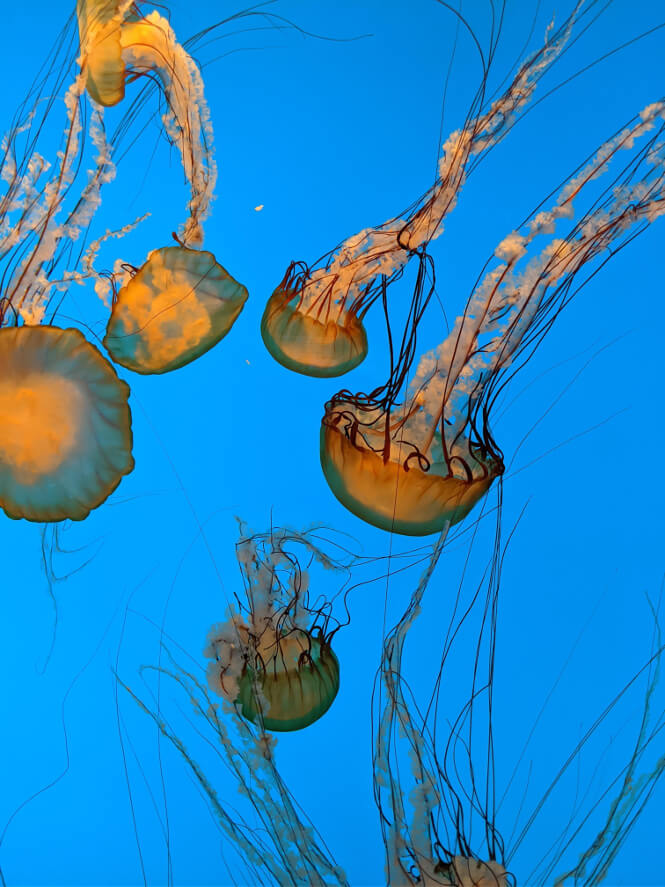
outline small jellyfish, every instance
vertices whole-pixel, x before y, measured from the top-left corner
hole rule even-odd
[[[400,355],[386,384],[365,395],[342,390],[326,404],[320,435],[321,464],[332,493],[354,514],[376,527],[408,535],[427,535],[462,520],[504,471],[503,456],[490,431],[491,410],[506,381],[527,361],[570,298],[577,275],[587,264],[611,256],[665,212],[665,156],[662,139],[665,129],[665,101],[646,106],[621,132],[602,145],[594,157],[565,184],[552,208],[532,214],[521,230],[510,233],[495,250],[495,264],[474,289],[463,312],[440,347],[422,356],[407,388],[406,382],[414,352],[418,320],[414,314],[404,334]],[[611,183],[563,237],[554,238],[523,267],[517,267],[537,237],[554,233],[559,224],[575,219],[574,201],[586,187],[603,175],[621,151],[634,152],[615,183]],[[646,143],[633,151],[638,139]]]
[[[557,30],[548,29],[544,45],[520,66],[510,85],[498,99],[486,101],[489,66],[484,64],[483,78],[473,100],[464,127],[450,134],[444,145],[434,185],[401,216],[352,236],[311,266],[301,262],[293,262],[266,304],[261,324],[263,341],[271,355],[286,368],[312,377],[335,377],[346,373],[359,365],[368,353],[368,341],[363,322],[365,314],[385,292],[386,286],[398,279],[414,256],[422,263],[428,244],[442,233],[444,220],[453,209],[468,175],[486,153],[503,139],[518,117],[526,108],[540,78],[552,65],[564,48],[576,22],[577,7]]]
[[[281,365],[293,371],[316,377],[334,377],[344,374],[359,365],[368,353],[367,335],[358,311],[346,311],[338,315],[329,311],[323,314],[307,310],[293,295],[301,291],[309,270],[292,264],[283,280],[270,298],[263,313],[261,324],[261,335],[268,351]]]
[[[112,106],[118,104],[125,96],[125,66],[123,61],[120,31],[124,16],[122,9],[129,4],[120,0],[77,0],[77,13],[80,43],[87,91],[91,98],[101,106]]]
[[[323,716],[333,703],[339,688],[339,663],[328,642],[306,631],[292,630],[284,633],[272,626],[266,627],[257,635],[253,626],[234,623],[230,633],[218,625],[209,638],[208,656],[214,653],[215,662],[209,671],[211,686],[235,704],[243,717],[267,730],[280,732],[298,730],[310,725]],[[242,659],[239,674],[232,673],[237,658]]]
[[[240,520],[240,538],[235,548],[246,593],[241,599],[237,593],[227,621],[211,629],[205,654],[209,659],[207,679],[196,661],[180,659],[184,649],[161,629],[160,665],[140,667],[145,686],[150,673],[162,688],[168,681],[174,693],[161,693],[158,689],[144,701],[118,676],[119,684],[150,719],[188,769],[207,804],[219,830],[242,859],[243,873],[239,882],[266,885],[323,885],[349,887],[349,882],[320,833],[294,797],[276,765],[280,742],[287,740],[275,733],[302,728],[322,715],[334,697],[339,681],[339,665],[329,646],[333,633],[342,625],[333,614],[337,600],[348,596],[351,568],[363,563],[373,571],[376,559],[353,553],[322,526],[312,526],[305,532],[273,527],[268,533],[249,534]],[[232,776],[234,800],[231,804],[223,781],[227,772]],[[211,749],[224,766],[208,768],[207,752]],[[326,578],[332,572],[336,589],[329,594]],[[310,571],[312,587],[316,586],[316,609],[310,598]],[[124,717],[118,723],[122,743],[126,732]],[[260,817],[260,829],[253,826],[252,816]],[[257,662],[257,651],[262,644],[261,661]],[[318,760],[313,756],[309,762],[315,769]],[[131,774],[126,770],[131,795]],[[284,655],[274,655],[277,645]]]
[[[274,528],[270,534],[242,537],[236,547],[238,560],[246,583],[247,605],[230,611],[228,620],[211,628],[204,653],[209,660],[208,679],[211,690],[235,705],[244,718],[265,730],[282,731],[300,730],[322,717],[332,704],[338,692],[340,680],[339,662],[330,644],[335,630],[329,628],[330,616],[327,604],[316,610],[309,609],[308,573],[301,568],[292,548],[294,544],[304,546],[309,556],[328,568],[335,565],[306,535]]]
[[[45,325],[0,328],[0,505],[9,517],[39,521],[82,520],[108,497],[123,477],[133,470],[131,420],[128,403],[129,387],[117,377],[111,364],[75,329],[60,329]]]
[[[193,250],[182,246],[172,246],[153,251],[146,262],[118,293],[103,343],[114,361],[136,372],[147,374],[168,372],[191,362],[207,351],[227,334],[241,311],[248,296],[247,290],[226,272],[210,252]]]

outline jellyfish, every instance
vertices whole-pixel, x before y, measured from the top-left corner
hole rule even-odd
[[[247,298],[247,290],[225,271],[210,252],[177,246],[153,250],[144,264],[118,293],[103,343],[116,362],[138,373],[149,374],[168,372],[193,361],[222,339],[230,329],[240,313]]]
[[[130,0],[77,0],[77,13],[81,51],[84,58],[86,88],[91,98],[98,104],[104,106],[112,106],[124,99],[125,87],[125,69],[122,57],[122,47],[120,37],[121,27],[128,9],[133,5]]]
[[[339,663],[330,643],[337,626],[331,628],[328,607],[312,611],[309,604],[308,573],[300,568],[299,562],[288,546],[303,545],[307,554],[325,567],[332,568],[334,562],[306,535],[274,528],[268,535],[242,536],[236,547],[238,560],[245,583],[248,604],[231,610],[228,621],[212,626],[204,653],[209,660],[208,681],[212,690],[237,706],[242,716],[270,731],[300,730],[322,717],[333,703],[339,689],[340,675]]]
[[[0,249],[2,256],[2,297],[0,301],[0,327],[2,427],[0,438],[0,506],[9,517],[40,521],[82,520],[108,497],[133,467],[131,417],[128,402],[129,390],[105,357],[77,329],[55,326],[53,305],[57,293],[66,289],[79,273],[76,267],[62,270],[74,243],[89,226],[100,201],[101,187],[113,178],[115,171],[100,115],[92,114],[88,134],[97,154],[85,182],[80,181],[79,173],[86,146],[81,104],[84,83],[79,75],[63,96],[66,113],[63,145],[52,166],[36,147],[52,106],[49,101],[43,113],[24,104],[16,114],[13,125],[2,142],[1,173],[4,186],[0,202]],[[54,62],[52,79],[44,79],[37,100],[59,83],[61,73]],[[78,193],[72,205],[67,198]]]
[[[285,735],[315,722],[331,706],[339,685],[339,663],[331,647],[332,634],[344,624],[334,616],[334,604],[340,592],[348,593],[347,581],[332,595],[320,589],[315,595],[309,586],[310,569],[318,584],[330,574],[338,581],[358,559],[322,527],[312,526],[306,531],[274,527],[263,533],[251,533],[240,520],[240,536],[235,551],[245,585],[243,600],[237,594],[226,621],[211,628],[204,654],[209,661],[206,674],[199,661],[183,665],[183,651],[162,629],[160,665],[142,667],[144,677],[155,676],[159,687],[169,684],[185,695],[196,716],[196,734],[216,750],[215,759],[223,761],[237,783],[238,792],[262,828],[253,828],[248,814],[229,805],[217,787],[218,773],[206,770],[192,750],[190,740],[174,722],[159,691],[147,702],[124,679],[118,678],[118,684],[152,721],[186,764],[208,804],[217,826],[240,856],[247,883],[348,886],[348,879],[323,839],[290,792],[276,764],[278,742],[289,741]]]
[[[404,674],[404,648],[414,624],[422,610],[426,593],[432,587],[439,560],[449,542],[447,525],[433,547],[431,557],[398,623],[386,636],[377,678],[381,685],[374,757],[374,782],[386,853],[387,884],[429,887],[509,887],[518,883],[562,885],[572,878],[574,883],[597,884],[602,883],[635,821],[665,770],[665,756],[657,753],[654,762],[646,762],[663,727],[663,712],[656,713],[654,695],[659,682],[663,647],[657,609],[650,604],[655,627],[651,652],[644,664],[599,715],[570,754],[530,813],[525,812],[526,826],[515,825],[510,843],[504,839],[498,825],[505,793],[498,788],[495,761],[494,694],[497,624],[502,566],[506,553],[501,544],[501,512],[498,508],[494,549],[481,580],[468,599],[462,587],[450,623],[442,635],[441,663],[430,701],[424,706],[413,697]],[[583,790],[561,825],[549,813],[546,824],[546,845],[538,849],[538,870],[518,873],[514,868],[518,852],[566,772],[575,766],[589,741],[638,681],[647,678],[642,710],[632,748],[620,771],[595,801]],[[457,650],[466,652],[469,695],[458,714],[449,715],[443,697],[450,695],[450,663]],[[584,846],[587,821],[599,807],[601,826],[572,867],[556,875],[577,842]],[[404,773],[409,772],[412,787],[406,788]],[[470,644],[465,631],[476,635]]]
[[[411,320],[388,382],[365,395],[342,390],[326,403],[320,436],[321,463],[326,480],[337,499],[358,517],[379,528],[408,535],[428,535],[462,520],[504,471],[503,456],[491,433],[491,408],[507,380],[527,361],[573,293],[577,276],[592,261],[598,262],[607,251],[611,256],[665,212],[665,159],[663,148],[665,105],[661,100],[647,106],[595,153],[563,186],[553,207],[533,213],[521,230],[511,232],[495,249],[496,264],[478,283],[446,339],[436,350],[422,355],[401,402],[413,354],[418,322]],[[555,233],[558,224],[575,219],[574,200],[608,171],[622,151],[633,152],[630,161],[565,236],[554,238],[522,268],[517,267],[537,237]]]
[[[442,233],[446,216],[454,209],[467,176],[488,152],[502,140],[528,105],[542,75],[548,71],[566,46],[583,4],[582,0],[559,28],[548,27],[544,46],[521,65],[505,92],[490,102],[486,97],[490,62],[482,58],[483,76],[462,128],[451,133],[444,144],[434,185],[401,216],[347,238],[342,244],[310,266],[303,262],[293,262],[268,301],[261,322],[261,333],[266,347],[275,360],[290,370],[314,377],[334,377],[343,375],[359,365],[369,352],[363,319],[369,309],[386,291],[387,286],[399,278],[412,258],[425,263],[428,244]]]
[[[142,18],[128,17],[132,4],[106,4],[102,7],[111,17],[104,23],[99,40],[103,47],[113,44],[114,76],[121,70],[123,78],[150,77],[159,83],[168,108],[162,119],[166,136],[179,148],[185,176],[191,189],[187,219],[175,238],[178,245],[152,250],[139,270],[125,264],[123,284],[115,296],[103,344],[114,361],[136,372],[147,374],[163,373],[183,366],[207,351],[227,334],[243,307],[248,292],[216,260],[213,254],[199,249],[203,242],[203,223],[209,214],[217,176],[213,150],[213,131],[200,72],[192,59],[178,42],[168,21],[155,11]],[[90,50],[83,55],[83,73],[87,72],[88,91],[94,100],[96,94],[90,90],[91,76],[97,84],[97,69],[91,66],[98,53],[97,43],[90,37]],[[98,64],[106,73],[106,52]],[[122,99],[122,93],[113,92],[113,104]]]
[[[109,495],[133,468],[131,422],[128,403],[129,389],[95,347],[77,329],[61,329],[47,325],[0,328],[0,412],[2,431],[0,438],[0,504],[9,517],[39,521],[82,520]]]

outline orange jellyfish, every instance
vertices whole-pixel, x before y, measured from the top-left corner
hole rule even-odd
[[[3,282],[0,317],[0,506],[9,517],[40,521],[81,520],[102,503],[133,468],[131,418],[128,403],[129,390],[106,359],[79,331],[52,326],[55,310],[48,313],[55,293],[79,278],[79,270],[60,268],[71,252],[61,247],[74,243],[89,224],[99,203],[100,187],[114,176],[114,168],[98,113],[91,114],[89,134],[98,154],[85,182],[80,180],[85,141],[81,112],[82,80],[78,77],[65,93],[66,123],[62,149],[51,167],[35,146],[50,110],[50,101],[39,118],[40,97],[48,93],[51,81],[46,78],[32,108],[22,105],[3,143],[1,170],[4,186],[0,210],[0,249],[3,259]],[[78,195],[72,208],[65,199],[71,194]]]
[[[490,66],[483,64],[483,76],[462,129],[452,132],[444,144],[434,185],[401,216],[352,236],[312,265],[295,262],[290,265],[283,279],[268,300],[260,325],[263,341],[271,355],[286,368],[313,377],[332,377],[344,374],[360,364],[368,353],[368,342],[363,323],[363,317],[384,291],[384,286],[397,280],[414,255],[421,261],[429,243],[442,233],[444,219],[454,207],[467,176],[487,152],[502,140],[527,105],[541,76],[548,70],[564,48],[576,21],[577,9],[554,33],[549,28],[544,46],[523,63],[504,94],[490,103],[485,100]]]
[[[133,468],[131,422],[128,404],[129,388],[116,374],[111,364],[75,329],[60,329],[46,325],[0,328],[0,505],[9,517],[39,521],[82,520],[110,494]]]
[[[504,470],[502,455],[489,428],[492,408],[507,379],[529,358],[569,299],[579,271],[611,249],[610,256],[665,211],[665,162],[661,142],[665,129],[665,101],[650,104],[615,136],[603,144],[595,156],[565,184],[552,209],[534,214],[520,231],[511,232],[495,250],[495,265],[474,289],[464,311],[441,346],[422,357],[405,392],[415,344],[417,321],[412,319],[388,382],[367,395],[341,391],[326,404],[321,431],[321,462],[328,484],[338,500],[357,516],[375,526],[407,535],[427,535],[463,519]],[[562,238],[554,238],[522,268],[519,264],[537,237],[554,233],[558,225],[575,217],[573,200],[608,169],[620,151],[633,151],[635,141],[649,137],[620,172],[620,184],[611,184]]]
[[[303,547],[310,556],[329,568],[336,566],[306,535],[274,528],[269,534],[243,537],[236,547],[239,564],[245,580],[248,602],[247,607],[231,610],[228,621],[212,626],[204,653],[209,658],[208,683],[213,691],[235,705],[242,716],[262,729],[282,732],[302,729],[322,717],[332,704],[339,689],[339,663],[330,643],[335,630],[329,627],[328,605],[312,611],[308,605],[308,573],[301,569],[293,549],[294,543]]]
[[[87,91],[94,101],[103,106],[113,106],[123,99],[125,91],[125,68],[122,56],[120,33],[124,15],[121,10],[129,4],[120,0],[77,0],[77,13],[80,43]]]
[[[160,84],[168,109],[162,118],[167,136],[179,149],[191,194],[188,204],[188,217],[176,238],[179,245],[152,250],[144,264],[121,288],[114,301],[104,343],[114,361],[140,373],[162,373],[180,367],[201,355],[225,336],[240,313],[248,293],[215,259],[212,253],[196,250],[203,242],[203,222],[209,213],[217,175],[213,152],[213,132],[200,72],[191,58],[178,42],[167,20],[154,11],[143,18],[127,18],[128,4],[118,4],[118,8],[103,26],[111,31],[104,44],[112,39],[114,52],[117,44],[124,78],[149,77]],[[87,72],[88,90],[92,97],[90,82],[94,55],[91,48],[83,57],[83,70]],[[102,5],[110,15],[113,4]]]
[[[247,298],[247,290],[226,272],[209,252],[173,246],[152,251],[146,262],[118,293],[103,342],[117,363],[143,374],[162,373],[178,368],[198,357],[223,338],[235,322]]]
[[[267,730],[283,732],[303,729],[322,717],[332,704],[339,690],[339,663],[329,644],[306,632],[292,630],[282,634],[266,628],[257,636],[252,629],[242,625],[234,625],[230,635],[217,626],[209,638],[210,651],[215,651],[215,664],[210,681],[211,687],[237,706],[243,717]],[[229,651],[237,651],[248,658],[239,675],[234,679],[231,671],[232,665],[224,655],[224,647]]]

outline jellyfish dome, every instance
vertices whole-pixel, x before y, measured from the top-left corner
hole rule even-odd
[[[81,49],[83,57],[87,91],[93,100],[103,106],[112,106],[117,104],[125,97],[125,67],[122,56],[121,29],[123,18],[120,11],[123,4],[115,0],[77,0],[77,14]]]
[[[291,731],[301,729],[313,723],[325,714],[336,697],[339,687],[339,663],[330,646],[324,641],[299,631],[276,640],[266,661],[262,657],[257,666],[248,666],[239,681],[239,694],[235,701],[240,707],[242,715],[251,722],[258,723],[260,717],[265,728],[274,731]]]
[[[281,635],[274,629],[267,628],[258,638],[250,628],[237,621],[213,628],[205,655],[215,658],[208,668],[208,679],[212,688],[229,701],[235,703],[244,718],[268,730],[281,732],[299,730],[310,725],[323,716],[333,703],[339,688],[339,663],[329,644],[321,638],[302,630],[297,630]]]
[[[9,517],[40,521],[81,520],[102,503],[133,468],[131,418],[128,402],[129,388],[117,375],[112,366],[78,330],[43,326],[0,328],[0,505]]]
[[[208,667],[208,684],[217,694],[235,704],[244,718],[266,730],[283,732],[299,730],[312,724],[326,713],[336,697],[340,682],[339,663],[330,645],[323,637],[302,629],[293,629],[282,634],[272,620],[257,636],[257,625],[248,626],[238,617],[232,617],[230,621],[212,627],[204,653],[211,661]]]
[[[226,335],[240,313],[248,296],[246,288],[237,282],[215,259],[213,253],[175,246],[161,248],[150,253],[146,262],[119,292],[113,308],[103,343],[114,361],[138,373],[147,374],[165,373],[185,365],[202,355]]]
[[[408,435],[409,425],[404,423],[399,434],[386,445],[386,428],[390,429],[390,418],[382,414],[368,424],[361,424],[351,405],[332,401],[327,406],[320,433],[320,455],[322,468],[331,491],[342,504],[359,518],[381,529],[407,535],[419,536],[441,531],[446,523],[453,525],[463,520],[503,471],[503,464],[499,456],[465,439],[459,441],[444,459],[435,436],[427,456]]]
[[[293,265],[268,301],[261,321],[261,334],[267,349],[275,360],[288,369],[309,376],[327,378],[342,375],[359,365],[368,353],[367,335],[361,320],[354,311],[340,309],[328,300],[306,305],[305,291],[298,279],[303,275],[293,274]]]

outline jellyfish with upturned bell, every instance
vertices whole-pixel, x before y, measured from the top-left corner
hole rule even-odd
[[[340,679],[339,663],[330,643],[336,628],[330,628],[330,614],[326,608],[310,609],[308,572],[301,568],[293,546],[303,546],[310,558],[328,568],[334,567],[333,561],[306,535],[275,528],[269,534],[242,536],[236,547],[239,565],[245,581],[247,604],[231,608],[227,620],[211,628],[204,653],[208,660],[208,681],[211,689],[221,697],[234,704],[241,715],[264,730],[284,732],[303,729],[321,718],[331,706],[338,692]]]
[[[287,369],[309,376],[326,378],[341,376],[361,364],[368,352],[368,340],[363,321],[368,311],[402,275],[411,260],[421,265],[425,262],[428,245],[443,232],[445,218],[454,208],[467,177],[484,156],[504,138],[514,123],[526,109],[539,81],[560,55],[573,31],[579,10],[577,6],[572,14],[556,30],[548,29],[544,45],[521,65],[505,92],[497,100],[486,101],[489,64],[483,66],[483,77],[472,101],[463,127],[451,133],[444,144],[434,184],[402,214],[376,227],[367,228],[352,236],[311,265],[293,261],[266,304],[261,323],[261,334],[267,349],[274,359]]]
[[[565,305],[583,284],[579,282],[583,268],[588,277],[610,249],[611,256],[665,212],[665,154],[663,147],[665,104],[662,99],[644,108],[565,183],[551,209],[534,212],[521,229],[510,233],[495,249],[493,265],[473,290],[464,311],[440,346],[422,356],[407,386],[417,333],[417,321],[408,326],[388,381],[368,394],[342,390],[327,402],[320,432],[321,465],[331,490],[344,506],[371,525],[406,535],[427,535],[459,522],[473,509],[504,470],[503,456],[490,429],[493,408],[507,381],[527,362]],[[611,168],[617,172],[619,184],[612,182],[577,220],[573,203]],[[568,230],[561,236],[551,237],[539,253],[530,253],[534,242],[555,232],[568,221]],[[615,170],[623,151],[631,154],[622,169]]]
[[[175,237],[176,245],[154,249],[140,268],[123,264],[124,277],[119,292],[114,278],[114,294],[111,315],[103,342],[114,362],[142,374],[157,374],[174,370],[200,357],[228,333],[247,300],[247,290],[220,265],[212,253],[200,249],[203,242],[203,223],[209,214],[217,177],[210,113],[205,100],[203,81],[197,66],[177,40],[169,22],[155,10],[142,18],[126,3],[104,3],[102,12],[90,1],[79,4],[83,72],[91,99],[97,100],[102,79],[97,68],[101,66],[106,74],[106,47],[112,45],[113,78],[122,78],[122,90],[105,92],[106,105],[122,101],[125,81],[148,77],[159,84],[168,111],[161,117],[168,139],[178,147],[190,192],[187,219]],[[98,37],[93,25],[103,13],[110,17],[101,24]]]
[[[232,277],[216,260],[209,251],[188,249],[182,246],[169,246],[150,252],[147,260],[120,290],[114,302],[111,316],[103,342],[115,362],[141,374],[164,373],[188,364],[206,352],[226,335],[240,313],[247,298],[247,290]]]
[[[128,386],[119,379],[111,363],[78,330],[54,325],[61,293],[82,278],[78,267],[66,267],[72,246],[88,228],[99,205],[101,188],[114,177],[115,170],[100,114],[92,112],[87,133],[83,128],[82,97],[86,85],[79,75],[64,93],[65,123],[62,148],[52,166],[39,151],[39,138],[56,103],[39,101],[54,88],[58,77],[55,62],[37,91],[18,110],[12,127],[3,139],[0,166],[3,188],[0,204],[0,245],[3,284],[0,302],[0,506],[9,517],[40,521],[82,520],[114,491],[124,476],[133,470],[131,418]],[[89,142],[96,151],[92,169],[85,173],[84,159]]]
[[[81,520],[106,499],[133,466],[130,410],[128,404],[129,388],[95,347],[77,329],[64,329],[46,325],[0,328],[0,504],[9,517],[40,521]]]

